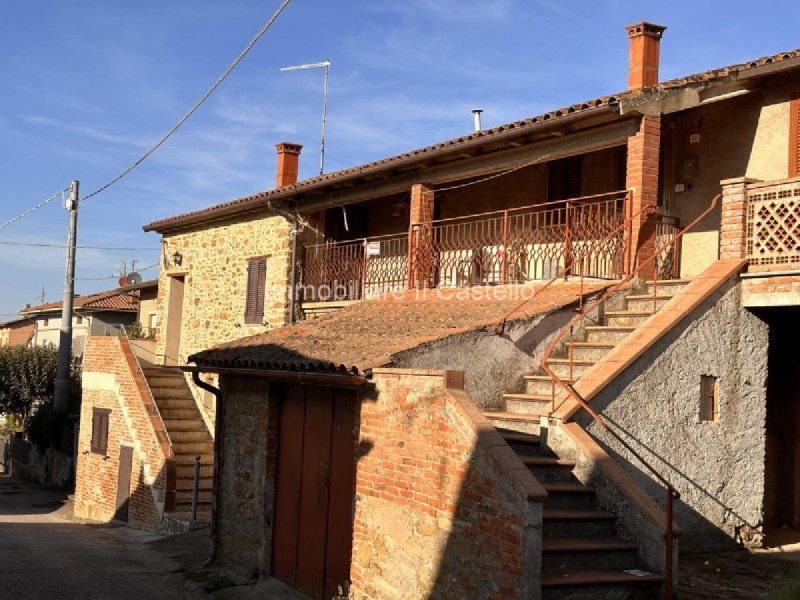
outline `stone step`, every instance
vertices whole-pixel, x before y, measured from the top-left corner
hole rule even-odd
[[[616,327],[600,326],[586,326],[587,342],[596,343],[609,343],[616,344],[624,340],[630,334],[637,328],[630,326],[620,326]]]
[[[209,433],[205,429],[185,430],[168,430],[168,434],[173,444],[173,446],[178,443],[193,442],[213,442],[210,437]]]
[[[168,432],[177,431],[194,431],[199,430],[206,431],[206,426],[203,419],[195,415],[189,418],[165,418],[162,413],[162,419]]]
[[[540,417],[537,415],[531,415],[507,412],[485,412],[484,416],[491,421],[496,428],[534,435],[539,435],[540,431]]]
[[[197,412],[197,407],[193,398],[161,398],[155,397],[156,403],[160,412],[166,409],[193,409]]]
[[[175,386],[167,387],[150,385],[150,389],[153,396],[156,400],[156,402],[160,402],[163,399],[189,399],[193,401],[193,397],[188,387],[185,384],[179,387]]]
[[[590,598],[599,600],[612,599],[639,600],[650,600],[660,597],[660,590],[664,580],[663,576],[655,574],[640,576],[626,573],[622,571],[599,571],[576,570],[564,571],[542,572],[541,578],[542,592],[544,600],[574,600],[578,598]]]
[[[658,280],[656,286],[656,294],[674,295],[673,296],[681,292],[693,280],[687,279],[679,279],[675,280]],[[648,294],[652,297],[653,285],[653,281],[646,281],[646,285],[642,294]]]
[[[549,414],[552,404],[551,396],[544,396],[520,393],[507,393],[503,395],[506,412],[513,413],[535,415],[539,416]]]
[[[190,408],[168,408],[159,406],[159,412],[163,421],[185,420],[190,420],[197,419],[202,420],[199,416],[199,412],[195,404]]]
[[[201,454],[207,454],[213,452],[213,441],[209,440],[207,441],[175,442],[173,440],[172,447],[176,457],[180,455],[190,455],[192,458],[196,455]]]
[[[543,486],[548,493],[548,497],[546,503],[547,508],[555,510],[592,510],[595,490],[579,482],[549,481],[551,482],[544,482]]]
[[[636,564],[638,548],[636,544],[617,539],[599,539],[589,540],[581,538],[542,538],[542,571],[547,572],[561,571],[566,572],[577,568],[598,571],[619,571],[636,568]]]
[[[638,326],[645,322],[652,314],[651,312],[619,311],[605,311],[605,321],[606,325],[611,327],[624,326]]]
[[[185,493],[192,493],[194,482],[194,478],[177,478],[175,489],[180,492]],[[201,477],[198,481],[198,486],[199,492],[213,492],[213,478],[209,477]]]
[[[568,353],[571,352],[574,360],[580,360],[597,362],[615,347],[613,343],[570,342],[566,344]]]
[[[498,430],[501,435],[509,444],[533,446],[539,447],[540,443],[540,438],[538,434],[530,434],[498,428]]]
[[[560,359],[549,359],[547,362],[548,367],[560,378],[565,382],[570,379],[574,380],[578,379],[595,364],[595,361]]]
[[[532,374],[530,375],[526,375],[522,378],[525,384],[525,393],[540,396],[550,396],[552,392],[554,383],[550,376],[546,374]]]
[[[181,375],[147,375],[145,372],[145,376],[150,387],[176,388],[175,387],[181,388],[186,387],[187,384],[185,378]]]
[[[569,510],[544,508],[543,513],[543,535],[556,538],[607,539],[615,537],[614,524],[617,516],[612,513],[595,509],[587,510]]]
[[[194,476],[194,464],[178,465],[176,469],[176,480],[193,480]],[[201,460],[200,474],[201,478],[213,478],[213,464],[209,463],[203,463]]]
[[[575,466],[574,462],[550,456],[520,456],[521,460],[541,483],[550,482],[578,482],[573,472]]]
[[[653,312],[653,296],[645,294],[638,294],[634,295],[630,295],[626,297],[626,306],[628,310],[645,312],[646,311]],[[666,295],[659,292],[655,299],[655,306],[656,310],[660,310],[672,297],[671,295]]]

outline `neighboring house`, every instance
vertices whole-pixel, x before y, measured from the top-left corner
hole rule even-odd
[[[777,532],[800,539],[800,425],[795,408],[800,396],[794,344],[800,328],[800,50],[668,81],[657,79],[661,26],[642,23],[627,28],[630,45],[628,90],[346,170],[297,182],[298,145],[278,144],[277,188],[146,225],[163,236],[164,262],[158,284],[156,368],[137,366],[125,341],[91,340],[87,350],[76,512],[108,520],[127,504],[139,506],[131,522],[152,527],[180,512],[178,496],[191,484],[191,452],[201,455],[203,507],[212,507],[216,561],[251,575],[270,573],[320,599],[349,580],[351,598],[548,598],[576,594],[667,595],[678,578],[677,553],[765,543]],[[190,389],[171,367],[180,365],[193,376]]]
[[[0,347],[22,345],[28,345],[31,341],[35,332],[36,320],[33,318],[20,318],[0,324]]]
[[[154,339],[158,332],[157,308],[158,288],[158,280],[156,279],[132,285],[128,285],[119,289],[120,292],[127,293],[134,292],[138,293],[138,302],[136,320],[139,329],[138,334],[141,338],[148,339]]]
[[[124,327],[136,322],[139,301],[137,293],[117,290],[112,290],[85,296],[75,295],[73,302],[73,316],[72,329],[73,351],[74,355],[82,355],[85,339],[89,336],[121,335]],[[53,302],[37,306],[27,307],[19,312],[24,317],[35,320],[36,325],[31,344],[38,346],[52,345],[58,347],[60,343],[60,332],[62,320],[62,302]]]

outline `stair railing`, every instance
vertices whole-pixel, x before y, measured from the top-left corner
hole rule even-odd
[[[673,593],[673,504],[675,499],[679,499],[680,495],[667,478],[660,473],[591,407],[583,397],[573,386],[573,359],[574,345],[570,343],[569,358],[569,383],[563,381],[547,364],[555,349],[568,333],[572,341],[575,326],[589,318],[592,312],[599,307],[641,272],[643,268],[653,263],[654,267],[653,294],[653,308],[655,313],[657,306],[657,289],[659,270],[657,260],[671,247],[673,255],[677,255],[677,244],[682,237],[716,208],[721,197],[720,193],[712,199],[710,204],[701,214],[664,244],[656,249],[655,253],[638,263],[635,268],[631,268],[625,278],[610,288],[596,300],[590,304],[577,316],[568,323],[552,340],[542,358],[541,367],[552,379],[554,386],[558,385],[584,409],[600,427],[606,431],[637,459],[666,489],[666,509],[665,538],[666,542],[665,555],[665,599],[671,600]],[[554,391],[551,406],[551,415],[565,402],[566,398],[556,408]]]

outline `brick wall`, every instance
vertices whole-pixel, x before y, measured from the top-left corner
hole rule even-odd
[[[757,307],[800,306],[800,271],[795,274],[770,274],[766,267],[750,266],[748,270],[748,274],[742,281],[742,305],[746,307]]]
[[[375,370],[375,397],[363,400],[360,418],[360,443],[362,450],[357,467],[351,598],[357,599],[376,598],[528,598],[528,590],[538,579],[537,527],[541,526],[540,500],[543,490],[493,428],[488,424],[463,391],[446,389],[444,371]]]
[[[76,517],[110,522],[115,513],[119,467],[120,445],[134,447],[130,492],[129,525],[144,528],[156,528],[159,524],[167,487],[166,458],[171,452],[159,416],[150,416],[147,406],[152,401],[143,378],[136,373],[133,354],[127,339],[115,337],[89,337],[84,355],[82,380],[83,386],[78,452],[75,509]],[[93,408],[110,409],[107,457],[91,451],[92,422]]]

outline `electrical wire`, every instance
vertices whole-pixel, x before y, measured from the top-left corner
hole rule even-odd
[[[51,202],[60,195],[63,199],[63,195],[70,190],[70,188],[66,188],[53,194],[43,201],[20,214],[0,224],[0,230],[26,217],[32,213],[42,208]]]
[[[138,159],[114,178],[94,191],[79,200],[82,202],[98,195],[118,182],[140,165],[171,137],[175,134],[178,130],[222,83],[238,65],[284,10],[291,0],[284,0],[262,28],[251,40],[243,50],[216,81],[178,122],[178,123],[163,136],[148,150]]]
[[[122,275],[110,275],[112,276],[97,277],[89,278],[79,277],[73,278],[73,281],[97,281],[113,279],[117,279]],[[143,272],[151,269],[160,265],[160,261],[151,265],[136,270],[136,272]]]
[[[130,247],[108,247],[85,245],[78,245],[75,249],[90,250],[105,250],[128,251],[160,251],[160,248]],[[50,248],[63,249],[67,248],[69,246],[62,244],[39,243],[7,241],[0,240],[0,245]]]

